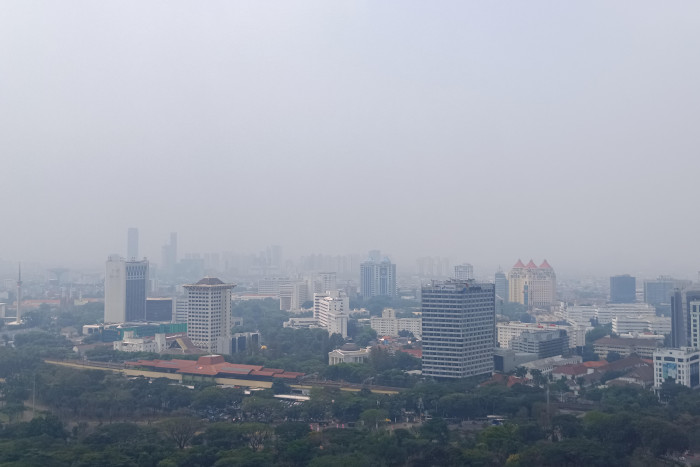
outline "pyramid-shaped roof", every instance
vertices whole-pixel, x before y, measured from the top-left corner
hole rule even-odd
[[[545,259],[541,265],[538,267],[542,268],[547,269],[552,269],[552,268],[549,264],[546,259]]]
[[[531,259],[527,265],[525,266],[528,270],[529,269],[537,268],[536,264],[534,263],[532,259]]]
[[[519,258],[517,262],[513,267],[514,269],[517,268],[525,268],[525,266]]]

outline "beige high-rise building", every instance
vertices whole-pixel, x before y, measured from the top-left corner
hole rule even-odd
[[[231,354],[231,291],[236,284],[227,284],[217,278],[206,277],[195,284],[183,285],[186,292],[187,307],[187,335],[197,347],[208,352],[226,355]]]
[[[520,259],[509,272],[509,301],[519,303],[528,306],[528,308],[549,308],[555,304],[556,298],[556,275],[553,269],[545,259],[539,267],[531,260],[526,266]]]

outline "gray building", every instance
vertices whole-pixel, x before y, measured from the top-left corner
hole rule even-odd
[[[486,284],[469,281],[450,280],[446,281],[435,281],[422,287],[421,294],[423,354],[422,359],[422,375],[440,378],[460,378],[477,375],[491,374],[494,370],[495,328],[495,284]]]
[[[670,304],[672,294],[675,288],[683,289],[691,284],[691,282],[686,280],[677,280],[667,276],[660,276],[655,280],[648,280],[644,281],[644,302],[655,306],[660,305],[666,305]]]
[[[504,302],[508,302],[508,282],[506,274],[500,269],[495,273],[495,292],[497,299],[500,298]]]
[[[172,321],[174,312],[174,300],[171,298],[146,298],[146,321]]]
[[[610,303],[634,303],[636,300],[636,278],[629,275],[610,276]]]
[[[385,296],[396,297],[396,266],[386,257],[381,260],[377,260],[374,250],[370,259],[362,263],[360,267],[360,293],[363,298],[366,299],[376,296]]]
[[[127,234],[127,260],[136,260],[138,257],[138,253],[139,233],[137,228],[129,228]]]
[[[149,275],[149,263],[146,259],[141,261],[126,261],[126,322],[141,321],[146,321],[146,300],[148,291]]]
[[[510,341],[510,348],[516,352],[524,352],[536,354],[539,359],[561,355],[568,351],[569,345],[569,340],[565,330],[558,329],[556,330],[530,331],[524,332]]]

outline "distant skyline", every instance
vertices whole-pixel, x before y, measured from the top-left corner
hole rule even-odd
[[[510,4],[450,2],[184,2],[6,1],[0,16],[0,138],[3,203],[0,260],[99,268],[111,253],[126,254],[126,228],[139,228],[139,254],[160,263],[160,248],[178,231],[180,257],[190,252],[257,252],[274,243],[282,246],[288,259],[311,253],[344,254],[379,249],[391,254],[399,275],[420,256],[443,256],[474,265],[477,278],[501,266],[507,272],[517,259],[550,262],[559,275],[668,274],[697,280],[700,258],[695,248],[700,221],[693,215],[700,162],[696,112],[700,107],[700,35],[698,2],[531,2]]]

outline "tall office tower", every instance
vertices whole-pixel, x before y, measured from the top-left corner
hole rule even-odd
[[[519,303],[525,305],[529,308],[549,308],[555,305],[556,297],[556,275],[553,269],[545,259],[539,267],[532,260],[525,266],[520,259],[511,270],[508,277],[509,288],[508,295],[509,301]]]
[[[508,300],[508,280],[504,272],[500,268],[495,274],[495,292],[497,299],[499,298],[505,302],[509,301]]]
[[[199,348],[208,352],[229,355],[231,351],[232,336],[231,331],[231,291],[236,284],[227,284],[217,278],[205,277],[195,284],[184,285],[188,305],[187,316],[187,334],[191,341]]]
[[[337,281],[335,272],[320,272],[319,275],[319,280],[321,284],[321,291],[330,291],[337,290]]]
[[[683,294],[680,289],[675,289],[671,296],[671,341],[670,346],[673,348],[687,347],[688,343],[686,326],[690,324],[685,312],[685,308],[683,304]]]
[[[167,271],[172,272],[176,265],[178,261],[177,246],[177,233],[173,231],[170,235],[170,242],[162,247],[162,257],[163,269]]]
[[[344,338],[347,337],[347,326],[349,310],[349,298],[344,292],[335,290],[330,290],[323,294],[314,293],[314,316],[322,327],[326,328],[330,334],[336,333],[341,334]]]
[[[459,378],[492,373],[494,369],[493,355],[496,344],[495,335],[495,284],[485,284],[468,281],[450,280],[446,281],[435,281],[422,287],[421,295],[422,307],[422,375],[443,378]]]
[[[610,276],[610,303],[634,303],[636,300],[636,278],[627,274],[625,275]]]
[[[371,259],[362,263],[360,269],[360,292],[362,297],[366,299],[376,296],[385,296],[396,297],[396,266],[386,257],[381,260]],[[375,258],[371,253],[371,258]]]
[[[147,260],[137,261],[126,261],[118,255],[110,255],[106,263],[105,282],[105,323],[117,323],[146,320],[146,302],[149,276],[148,272],[149,264]]]
[[[458,265],[454,267],[454,278],[458,280],[469,280],[474,279],[474,270],[472,265],[468,263],[463,263],[465,264]]]
[[[136,260],[138,257],[138,251],[139,233],[137,228],[129,228],[127,234],[127,260]]]
[[[700,289],[694,288],[688,288],[682,292],[685,314],[686,345],[691,347],[700,348]]]
[[[17,303],[16,314],[16,318],[15,323],[21,323],[22,311],[21,307],[22,297],[22,288],[23,282],[21,276],[21,263],[18,267],[18,279],[16,285],[17,295],[16,299]]]

